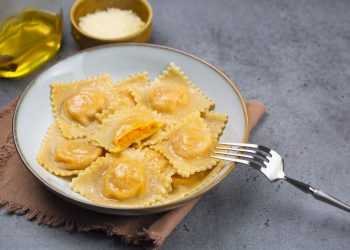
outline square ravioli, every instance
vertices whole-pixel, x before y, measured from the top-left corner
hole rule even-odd
[[[77,174],[83,170],[87,167],[99,157],[103,154],[104,150],[97,146],[92,144],[85,139],[72,139],[70,140],[63,137],[60,130],[55,123],[48,130],[48,131],[37,158],[38,163],[41,165],[51,173],[61,176],[69,176]]]
[[[51,102],[53,109],[55,118],[63,134],[67,138],[82,138],[89,134],[100,123],[95,115],[116,104],[119,99],[114,87],[113,83],[109,75],[103,75],[88,79],[67,83],[55,83],[51,85]]]
[[[90,139],[96,142],[101,146],[105,148],[109,151],[115,153],[119,152],[134,144],[141,146],[146,141],[155,141],[161,140],[161,137],[157,134],[162,132],[161,129],[163,125],[158,114],[148,109],[140,107],[134,107],[124,110],[116,111],[103,120],[101,125],[97,126],[95,130],[89,136]]]
[[[211,168],[218,163],[218,160],[210,157],[213,149],[217,141],[215,137],[211,133],[210,129],[205,121],[200,116],[198,111],[197,113],[193,113],[185,118],[171,129],[165,140],[151,147],[165,156],[173,166],[177,173],[183,177],[187,177],[197,172],[203,171]]]
[[[134,96],[137,104],[144,105],[152,110],[154,110],[161,114],[164,119],[168,123],[176,123],[177,119],[185,116],[195,111],[204,112],[202,111],[208,110],[213,106],[213,102],[208,99],[193,83],[189,81],[187,77],[174,63],[170,63],[169,67],[157,78],[144,89],[132,90]]]
[[[153,163],[146,160],[145,152],[139,150],[130,148],[118,154],[108,154],[104,157],[99,159],[87,169],[72,180],[71,185],[72,189],[97,204],[124,207],[132,206],[140,207],[149,205],[161,199],[167,192],[166,187],[171,185],[160,171]]]

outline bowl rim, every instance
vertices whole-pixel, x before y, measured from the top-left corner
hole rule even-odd
[[[248,138],[250,133],[249,124],[249,118],[245,99],[239,90],[234,81],[229,78],[223,71],[212,64],[197,56],[185,51],[163,45],[139,43],[120,43],[116,44],[107,44],[76,51],[67,55],[56,62],[47,66],[31,80],[22,93],[17,103],[13,114],[12,127],[13,139],[16,150],[27,169],[43,184],[50,190],[65,199],[71,202],[92,210],[104,213],[120,214],[129,214],[133,215],[154,213],[169,210],[183,205],[201,196],[213,188],[227,177],[231,173],[235,166],[235,163],[228,163],[229,167],[228,169],[221,177],[207,185],[194,191],[188,195],[177,200],[172,201],[169,203],[164,203],[142,207],[118,207],[107,205],[103,205],[95,204],[90,201],[77,200],[75,197],[65,193],[51,185],[49,182],[36,173],[24,156],[21,151],[18,140],[16,131],[18,114],[23,100],[31,88],[40,76],[50,69],[64,60],[73,56],[91,51],[107,48],[135,46],[153,48],[175,52],[189,57],[206,65],[224,78],[226,82],[230,84],[231,87],[238,97],[244,112],[246,127],[245,125],[243,140],[244,143],[248,142]],[[221,169],[218,173],[222,171]]]
[[[124,41],[132,39],[143,33],[146,30],[152,25],[153,15],[153,11],[151,6],[148,1],[149,0],[140,0],[144,5],[144,7],[148,10],[149,14],[149,15],[145,24],[142,28],[128,35],[115,38],[103,38],[89,34],[82,30],[76,22],[74,18],[73,14],[80,4],[84,2],[86,0],[76,0],[72,6],[70,10],[70,21],[73,26],[75,29],[86,37],[102,42],[111,42],[109,43]]]

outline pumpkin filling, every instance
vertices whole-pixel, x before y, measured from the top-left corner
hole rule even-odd
[[[131,125],[125,125],[120,129],[119,129],[114,138],[113,141],[114,144],[122,148],[126,148],[130,146],[130,145],[134,143],[138,143],[142,140],[149,137],[150,136],[157,132],[160,128],[159,124],[158,123],[154,121],[155,122],[149,122],[151,123],[145,125],[144,123],[140,122],[135,122]]]

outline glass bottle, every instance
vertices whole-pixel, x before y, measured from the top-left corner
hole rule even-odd
[[[0,77],[12,78],[24,76],[32,72],[52,58],[58,51],[61,45],[63,20],[62,15],[61,1],[55,0],[0,0]]]

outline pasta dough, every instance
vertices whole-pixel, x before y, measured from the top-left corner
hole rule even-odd
[[[176,170],[178,174],[184,177],[188,177],[192,174],[212,168],[219,161],[209,156],[216,142],[215,138],[211,136],[211,131],[203,119],[199,115],[199,113],[193,113],[186,118],[171,130],[168,140],[160,142],[152,147],[164,155],[170,162]]]
[[[166,194],[161,200],[157,201],[154,205],[168,203],[184,198],[191,194],[195,192],[206,185],[210,181],[217,176],[218,173],[222,170],[225,165],[221,160],[218,164],[211,169],[199,172],[196,173],[188,177],[183,177],[175,173],[172,177],[171,191]]]
[[[119,99],[111,79],[109,75],[105,74],[100,76],[88,79],[64,84],[65,83],[55,83],[51,85],[51,101],[56,121],[62,132],[66,138],[81,138],[92,132],[99,122],[95,115],[100,113],[104,110],[118,102]]]
[[[171,182],[172,184],[172,177],[176,172],[176,171],[165,157],[159,153],[151,149],[145,147],[144,151],[146,160],[151,163],[154,167],[156,170],[157,168],[159,172],[164,175],[163,185],[169,193],[172,189]]]
[[[90,143],[85,139],[79,139],[69,140],[63,137],[59,129],[55,123],[49,129],[44,142],[38,155],[37,159],[39,163],[43,166],[50,172],[56,175],[63,176],[69,176],[74,175],[78,173],[87,167],[99,157],[103,154],[103,149],[97,146]]]
[[[135,97],[136,102],[160,113],[168,123],[176,123],[176,120],[185,116],[195,111],[205,111],[214,105],[212,101],[211,101],[192,83],[188,79],[180,69],[172,62],[167,69],[162,75],[157,78],[147,87],[141,90],[132,90],[132,92]]]
[[[134,106],[136,105],[136,101],[134,99],[133,95],[131,94],[131,90],[133,89],[137,89],[142,90],[146,87],[148,86],[148,76],[147,72],[143,72],[136,74],[126,78],[122,80],[115,85],[115,88],[119,96],[125,99],[129,102],[130,106]]]
[[[151,163],[147,161],[144,152],[136,149],[129,148],[118,154],[108,154],[94,163],[87,169],[72,180],[71,185],[74,191],[99,204],[108,205],[116,205],[122,207],[134,206],[138,207],[142,206],[146,206],[156,201],[161,199],[163,195],[167,193],[166,186],[164,185],[166,181],[164,175]]]
[[[227,115],[214,112],[215,111],[207,111],[203,113],[202,116],[204,120],[210,129],[211,134],[214,138],[219,139],[217,138],[221,135],[226,124],[228,119]]]

